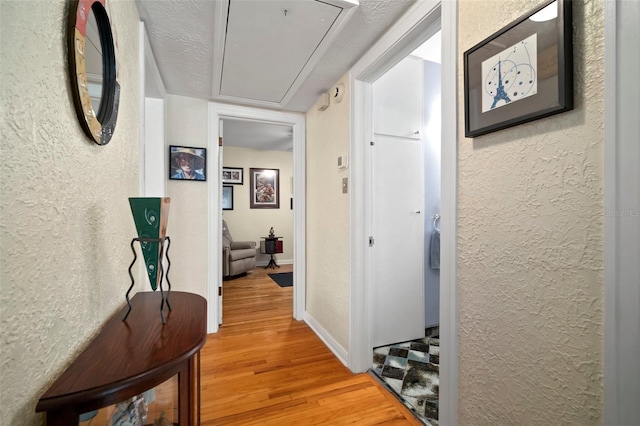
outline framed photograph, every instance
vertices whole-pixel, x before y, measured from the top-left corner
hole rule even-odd
[[[243,185],[243,168],[229,167],[223,167],[222,174],[222,180],[223,184],[239,185]]]
[[[175,146],[171,145],[169,151],[169,178],[173,180],[189,180],[206,181],[206,148],[199,148],[179,146]]]
[[[222,193],[222,209],[225,210],[233,210],[233,191],[234,187],[232,186],[223,186]]]
[[[270,208],[279,209],[279,169],[268,169],[250,168],[250,208]]]
[[[572,37],[572,0],[553,0],[538,7],[465,52],[464,59],[465,137],[474,137],[573,109],[573,60]]]

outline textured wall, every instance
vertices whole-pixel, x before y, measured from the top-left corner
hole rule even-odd
[[[107,146],[97,146],[86,137],[77,121],[70,90],[66,49],[67,1],[51,0],[38,2],[1,0],[0,5],[1,122],[0,217],[0,425],[37,425],[43,417],[34,413],[37,400],[112,313],[124,304],[124,295],[129,285],[128,266],[132,259],[128,246],[135,233],[127,198],[139,194],[139,104],[138,15],[133,1],[112,1],[108,5],[117,45],[116,51],[121,89],[119,117],[113,138]]]
[[[459,294],[459,419],[462,425],[529,424],[601,424],[603,404],[603,135],[603,50],[604,2],[595,0],[574,1],[575,110],[473,139],[459,138],[458,242]],[[459,45],[461,53],[534,7],[529,0],[493,1],[459,0]],[[460,60],[459,134],[463,135],[464,115],[462,65]]]
[[[213,153],[207,150],[207,181],[191,181],[167,180],[166,190],[167,196],[171,198],[171,205],[167,232],[171,239],[171,268],[170,275],[173,290],[193,292],[206,298],[207,281],[207,240],[208,224],[207,189],[208,181],[216,178],[214,172],[216,164],[212,164]],[[208,104],[206,100],[177,96],[167,96],[166,129],[167,153],[170,145],[174,145],[207,148],[208,134]]]
[[[349,195],[342,193],[341,179],[349,176],[348,169],[342,170],[337,169],[337,157],[349,153],[349,78],[345,76],[339,81],[345,84],[346,91],[341,103],[333,103],[325,112],[318,111],[319,101],[306,113],[307,139],[306,165],[307,181],[307,279],[306,310],[343,348],[348,349],[349,275]]]
[[[293,211],[290,207],[290,201],[292,193],[293,161],[293,152],[259,150],[255,149],[231,147],[224,147],[223,158],[225,167],[239,167],[244,169],[244,185],[233,185],[234,197],[234,210],[223,210],[223,218],[227,223],[234,239],[240,241],[254,241],[259,244],[260,238],[268,235],[269,229],[273,226],[277,236],[283,237],[283,253],[274,255],[278,263],[284,262],[293,263]],[[275,168],[279,170],[280,209],[250,209],[250,170],[252,168]],[[257,261],[266,265],[271,256],[258,254]]]

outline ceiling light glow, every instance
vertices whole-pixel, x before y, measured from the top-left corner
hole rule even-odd
[[[558,6],[557,1],[550,4],[541,10],[530,17],[531,20],[535,22],[543,22],[551,20],[557,18],[558,12]]]

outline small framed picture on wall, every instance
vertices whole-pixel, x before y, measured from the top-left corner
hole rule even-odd
[[[231,167],[223,167],[222,174],[222,180],[223,184],[232,185],[243,185],[243,168]]]
[[[178,146],[171,145],[169,155],[169,178],[173,180],[189,180],[206,181],[206,148],[201,148]]]
[[[222,197],[222,209],[225,210],[233,210],[233,186],[225,186],[227,185],[223,186]]]

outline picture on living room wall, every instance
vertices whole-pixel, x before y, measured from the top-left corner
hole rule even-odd
[[[465,137],[475,137],[573,109],[572,0],[552,0],[540,6],[466,51],[464,57]]]
[[[223,167],[222,174],[222,180],[223,184],[239,185],[243,185],[243,168],[229,167]]]
[[[233,210],[233,191],[234,187],[232,186],[225,186],[227,185],[223,186],[222,195],[222,209],[225,210]]]
[[[279,209],[279,169],[270,169],[250,168],[250,208],[270,208]]]
[[[169,154],[169,178],[173,180],[189,180],[206,181],[206,148],[199,148],[179,146],[175,146],[171,145]]]

